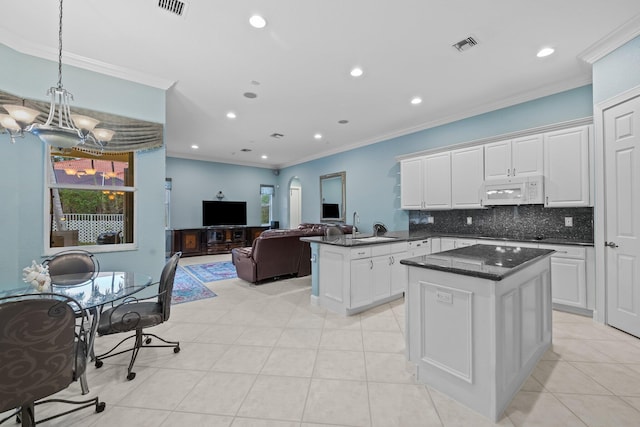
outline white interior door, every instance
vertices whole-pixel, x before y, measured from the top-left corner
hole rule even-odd
[[[290,187],[290,205],[289,228],[293,229],[298,227],[301,222],[301,189],[298,187]]]
[[[607,323],[640,338],[640,160],[638,156],[640,148],[640,95],[604,111],[605,179],[606,220],[605,231],[606,247],[605,251],[606,273]]]

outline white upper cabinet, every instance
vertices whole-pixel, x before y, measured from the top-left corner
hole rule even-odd
[[[511,176],[528,176],[543,175],[544,171],[543,163],[544,159],[543,152],[543,135],[539,134],[513,139],[511,144],[512,150],[512,165]]]
[[[589,158],[589,125],[575,128],[567,129],[544,134],[544,165],[545,187],[545,207],[577,207],[590,205]]]
[[[451,209],[451,152],[444,152],[424,157],[423,169],[424,209]]]
[[[473,147],[455,150],[451,152],[451,207],[455,209],[474,208],[482,208],[481,189],[484,179],[484,146]]]
[[[440,153],[401,161],[401,209],[421,210],[430,209],[451,209],[451,152]]]
[[[485,144],[484,166],[485,170],[484,176],[484,180],[503,179],[519,176],[543,175],[543,140],[542,135],[532,135],[525,137]]]
[[[491,143],[484,146],[485,151],[484,162],[484,179],[488,180],[495,179],[504,179],[509,177],[511,166],[511,140]]]
[[[423,160],[422,156],[417,158],[414,158],[402,160],[400,165],[401,171],[401,209],[418,210],[423,208],[423,191],[422,164]]]

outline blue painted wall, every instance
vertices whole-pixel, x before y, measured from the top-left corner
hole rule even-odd
[[[260,225],[260,184],[277,186],[277,176],[269,169],[234,165],[169,157],[166,161],[166,176],[172,179],[171,202],[171,228],[175,229],[197,227],[202,227],[202,200],[217,200],[215,196],[220,190],[225,196],[224,201],[247,201],[247,225]],[[280,188],[275,188],[275,200],[282,198],[283,194]],[[274,219],[278,220],[278,215],[274,212]]]
[[[15,145],[10,144],[7,135],[0,135],[0,216],[0,235],[4,241],[0,248],[0,289],[15,287],[22,284],[22,268],[30,264],[31,260],[42,261],[44,242],[43,214],[44,210],[44,166],[45,147],[36,137],[28,135],[23,139],[18,139]],[[122,269],[146,272],[158,280],[164,261],[164,203],[165,149],[157,149],[137,154],[137,250],[133,251],[99,254],[98,258],[103,270]],[[165,91],[69,66],[63,66],[63,85],[76,96],[72,105],[159,123],[165,123]],[[46,100],[46,90],[57,82],[57,63],[22,54],[0,44],[0,89],[18,96],[35,99]]]
[[[589,85],[476,116],[320,159],[282,169],[279,182],[281,187],[286,187],[291,178],[296,177],[300,180],[302,191],[302,222],[317,222],[320,216],[319,175],[346,171],[346,198],[347,222],[351,224],[353,211],[357,211],[360,218],[359,230],[367,232],[372,230],[373,223],[381,221],[391,230],[408,230],[408,213],[400,209],[400,191],[399,164],[394,160],[397,156],[527,129],[592,116],[592,89]],[[280,212],[288,212],[288,200],[283,198],[278,200]],[[286,215],[282,215],[281,227],[288,227]]]
[[[623,92],[632,88],[640,85],[640,37],[635,38],[593,64],[593,99],[595,105]]]

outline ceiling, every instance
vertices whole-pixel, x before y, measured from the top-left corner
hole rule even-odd
[[[290,0],[254,1],[186,0],[182,17],[158,8],[159,0],[66,0],[64,4],[63,62],[167,90],[166,144],[168,156],[259,166],[277,169],[591,83],[591,67],[582,54],[613,32],[639,26],[640,4],[639,0],[457,0]],[[5,0],[0,25],[0,42],[15,50],[57,61],[58,2],[54,0]],[[451,45],[470,36],[479,44],[461,53]],[[251,27],[248,21],[252,14],[261,14],[268,23],[262,30]],[[547,45],[556,49],[554,55],[537,59],[536,52]],[[350,70],[358,65],[364,72],[360,78],[351,77]],[[51,67],[52,85],[57,79],[57,67]],[[417,106],[409,102],[417,95],[424,101]],[[225,116],[231,110],[237,115],[233,120]],[[64,86],[78,97],[72,87]]]

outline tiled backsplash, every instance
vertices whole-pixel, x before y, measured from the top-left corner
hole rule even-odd
[[[536,238],[555,238],[593,242],[593,208],[545,208],[541,205],[524,205],[520,206],[498,206],[486,209],[434,211],[410,211],[409,218],[409,232],[423,231],[458,234],[480,235],[499,238],[527,239]],[[565,225],[565,220],[569,216],[574,224],[570,227]],[[428,217],[433,217],[434,223],[428,224]],[[467,217],[471,218],[472,224],[467,224]]]

